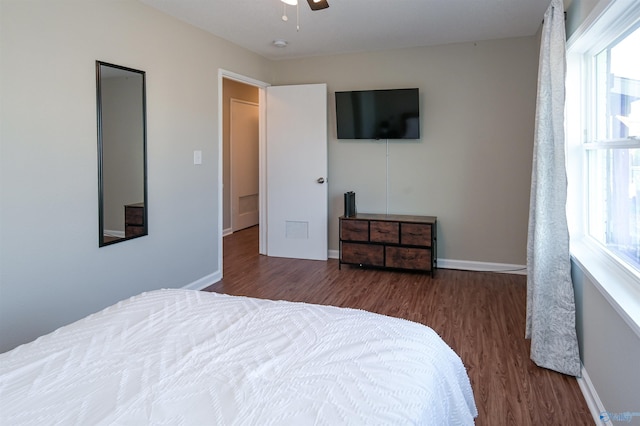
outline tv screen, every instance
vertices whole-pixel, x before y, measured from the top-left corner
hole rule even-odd
[[[370,90],[360,91],[344,91],[335,93],[337,134],[338,139],[420,139],[419,101],[418,88],[409,89]]]

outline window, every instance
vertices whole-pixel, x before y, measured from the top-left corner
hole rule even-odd
[[[640,151],[639,119],[640,79],[639,43],[640,33],[640,2],[636,0],[599,0],[589,15],[573,33],[567,43],[566,116],[565,124],[566,134],[568,188],[567,211],[571,240],[571,254],[574,265],[584,272],[586,278],[605,298],[628,325],[640,336],[640,268],[638,230],[640,217],[638,211]]]
[[[640,21],[610,38],[604,47],[591,48],[583,56],[583,90],[587,101],[584,110],[582,147],[584,151],[585,201],[586,207],[585,232],[625,266],[640,272],[640,54]]]

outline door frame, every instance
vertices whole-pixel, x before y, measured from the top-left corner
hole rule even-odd
[[[234,72],[219,68],[218,73],[218,145],[217,151],[218,159],[218,236],[218,263],[220,266],[220,275],[222,278],[223,270],[223,165],[223,79],[229,79],[252,86],[257,87],[259,92],[259,173],[259,224],[259,254],[266,254],[267,217],[266,200],[266,95],[266,89],[271,84],[248,77]]]

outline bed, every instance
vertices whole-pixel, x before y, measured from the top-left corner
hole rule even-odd
[[[140,294],[0,355],[0,424],[129,425],[331,425],[346,424],[397,425],[473,425],[477,412],[468,376],[460,358],[432,329],[417,323],[354,309],[234,296],[190,290],[164,289]]]

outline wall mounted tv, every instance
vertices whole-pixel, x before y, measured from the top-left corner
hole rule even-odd
[[[343,91],[335,93],[337,135],[337,139],[420,139],[419,93],[417,87],[408,89],[371,90],[357,91]]]

